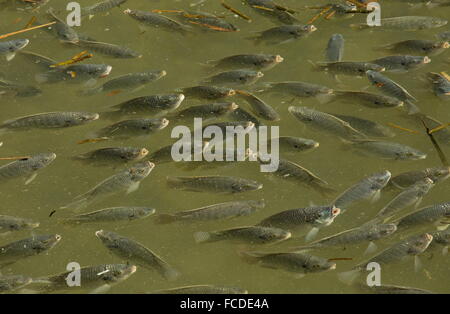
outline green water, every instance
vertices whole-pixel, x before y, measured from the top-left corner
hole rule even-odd
[[[197,245],[191,235],[196,231],[209,231],[255,224],[266,217],[282,210],[332,202],[334,196],[327,199],[312,190],[259,171],[259,164],[246,162],[208,169],[188,170],[185,164],[167,163],[158,165],[142,183],[139,190],[129,195],[118,194],[90,205],[84,212],[115,206],[147,206],[156,208],[157,213],[175,212],[232,200],[265,199],[266,207],[253,215],[236,219],[203,223],[156,225],[153,217],[138,221],[118,223],[88,224],[74,227],[61,224],[59,219],[74,214],[71,210],[62,211],[50,219],[48,214],[121,169],[84,165],[71,160],[72,156],[102,147],[117,146],[145,147],[151,152],[172,142],[169,134],[178,121],[173,121],[161,132],[145,137],[80,145],[75,144],[112,121],[101,119],[83,126],[57,130],[37,130],[1,135],[1,156],[19,156],[50,151],[57,154],[57,159],[26,187],[21,179],[1,185],[0,214],[31,218],[42,223],[34,232],[40,234],[59,233],[62,237],[61,243],[47,253],[22,260],[1,270],[5,274],[21,274],[37,277],[64,272],[67,264],[74,261],[83,266],[122,262],[119,258],[110,254],[93,233],[100,229],[114,231],[138,241],[148,247],[181,272],[179,279],[170,283],[154,272],[141,268],[132,277],[110,289],[111,293],[139,293],[188,285],[209,284],[241,287],[252,293],[352,293],[360,290],[339,282],[337,272],[348,270],[364,258],[365,244],[343,248],[314,251],[316,255],[328,258],[352,258],[352,261],[337,261],[337,270],[311,275],[298,279],[285,272],[247,264],[237,254],[244,246],[226,242]],[[203,32],[187,37],[151,28],[142,34],[137,22],[121,12],[125,9],[190,9],[189,1],[147,1],[129,0],[124,6],[82,21],[76,30],[99,40],[129,47],[143,54],[141,59],[115,59],[96,54],[87,62],[111,64],[114,68],[108,79],[127,73],[148,70],[166,70],[167,76],[135,93],[122,93],[112,96],[101,94],[90,97],[78,96],[81,85],[63,83],[42,85],[43,94],[37,97],[23,98],[0,98],[0,120],[49,111],[107,111],[108,107],[135,97],[160,93],[168,93],[178,88],[196,85],[208,75],[201,63],[234,54],[251,53],[279,54],[286,60],[266,73],[260,82],[305,81],[340,89],[363,89],[369,85],[365,78],[342,77],[340,84],[330,76],[313,70],[307,60],[321,61],[329,36],[339,32],[346,38],[345,60],[365,61],[383,56],[372,47],[406,39],[433,39],[435,34],[449,29],[448,25],[438,29],[415,32],[355,31],[348,26],[352,23],[364,22],[365,15],[346,19],[316,20],[318,30],[307,38],[277,46],[257,46],[246,38],[277,24],[257,14],[239,1],[227,0],[230,4],[253,18],[251,23],[232,15],[221,6],[218,0],[209,0],[193,8],[221,15],[241,29],[236,33]],[[264,100],[275,108],[282,118],[279,122],[263,122],[268,125],[280,125],[280,135],[307,137],[320,142],[320,147],[313,152],[283,156],[311,170],[340,192],[367,175],[386,169],[395,175],[402,172],[440,165],[440,161],[422,127],[406,117],[403,111],[396,109],[374,110],[351,104],[337,103],[321,104],[315,99],[303,99],[301,104],[323,111],[352,115],[377,121],[384,124],[391,122],[421,132],[417,134],[396,130],[393,140],[416,148],[429,154],[424,161],[393,161],[361,156],[347,149],[338,138],[306,128],[292,117],[287,111],[291,98],[265,94]],[[443,293],[450,292],[447,279],[450,274],[449,259],[437,252],[422,254],[423,269],[415,274],[412,259],[382,268],[382,283],[417,287]],[[265,185],[261,190],[233,195],[178,191],[166,187],[167,175],[230,175],[256,180]],[[445,122],[449,122],[450,108],[432,93],[427,82],[420,79],[422,73],[450,71],[444,60],[449,57],[447,52],[432,58],[431,64],[412,72],[387,74],[414,94],[422,111]],[[363,202],[353,207],[328,227],[321,230],[319,236],[329,235],[358,226],[372,217],[395,194],[385,192],[377,203]],[[65,60],[80,52],[80,48],[64,46],[46,31],[36,30],[13,38],[29,38],[31,44],[25,49],[59,60]],[[382,1],[383,17],[406,15],[425,15],[448,18],[450,8],[422,8]],[[7,9],[0,11],[0,35],[20,29],[35,14],[41,21],[47,6],[36,12],[19,12]],[[25,60],[18,57],[10,62],[0,61],[0,72],[10,79],[33,85],[35,72]],[[423,206],[447,201],[450,181],[435,186],[422,202]],[[21,231],[0,238],[0,245],[31,236],[30,231]],[[315,1],[286,1],[279,2],[295,9],[305,4],[316,5]],[[405,235],[399,234],[378,243],[380,249],[390,246]],[[317,11],[303,10],[296,16],[304,23]],[[49,5],[57,10],[64,10],[66,1],[52,0]],[[181,108],[203,102],[187,98]],[[96,0],[81,0],[81,6],[95,4]],[[450,153],[449,147],[443,147],[445,153]],[[66,292],[88,292],[81,289]],[[245,109],[249,106],[237,100]]]

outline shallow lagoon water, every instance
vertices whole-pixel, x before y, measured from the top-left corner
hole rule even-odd
[[[140,221],[69,226],[61,223],[61,218],[73,215],[73,210],[60,210],[50,219],[49,214],[122,168],[89,166],[72,160],[72,156],[98,148],[113,146],[130,146],[145,147],[151,152],[171,143],[170,132],[177,122],[173,121],[161,132],[144,137],[78,145],[78,141],[87,138],[95,131],[110,124],[111,120],[101,119],[83,126],[57,130],[38,130],[1,134],[1,156],[19,156],[48,151],[57,153],[56,161],[40,172],[32,183],[25,186],[22,179],[1,184],[1,214],[35,219],[42,224],[32,232],[40,234],[59,233],[62,241],[48,253],[28,258],[2,269],[3,274],[22,274],[37,277],[64,272],[67,264],[74,261],[83,266],[122,262],[111,254],[93,234],[101,229],[117,232],[140,242],[162,257],[182,274],[176,281],[168,282],[155,272],[140,268],[131,278],[110,289],[111,293],[139,293],[188,285],[211,284],[242,287],[252,293],[345,293],[360,292],[357,288],[343,284],[337,279],[337,273],[349,269],[364,259],[365,244],[345,248],[317,250],[312,253],[327,258],[352,258],[352,261],[338,261],[336,270],[295,279],[290,273],[247,264],[236,254],[247,247],[226,242],[199,245],[194,242],[193,233],[255,224],[266,217],[283,210],[330,203],[334,197],[325,198],[311,189],[259,171],[259,164],[248,162],[233,163],[224,167],[191,169],[187,163],[171,163],[159,164],[142,183],[139,190],[126,196],[119,194],[92,204],[82,212],[116,206],[147,206],[155,208],[158,213],[174,212],[232,200],[265,199],[266,207],[251,216],[222,221],[160,225],[154,224],[154,216]],[[317,20],[314,24],[319,29],[307,38],[276,46],[256,45],[246,38],[276,25],[237,1],[227,2],[253,18],[251,23],[230,14],[216,1],[209,0],[196,7],[190,7],[190,1],[148,1],[129,0],[125,5],[83,21],[77,30],[98,40],[126,46],[143,54],[141,59],[113,59],[95,53],[89,63],[106,63],[114,66],[111,75],[98,83],[123,74],[147,70],[166,70],[167,76],[136,92],[83,97],[78,94],[83,85],[64,83],[42,85],[43,95],[27,98],[0,98],[0,120],[49,111],[78,111],[105,112],[111,106],[135,97],[159,93],[168,93],[178,88],[196,85],[209,74],[202,63],[235,54],[250,53],[280,54],[285,61],[266,73],[259,83],[295,80],[325,85],[331,88],[376,91],[365,78],[341,77],[341,83],[324,73],[314,71],[308,60],[322,61],[328,39],[335,33],[342,33],[346,41],[344,60],[369,61],[384,55],[373,47],[407,39],[434,39],[435,34],[450,30],[448,25],[438,29],[410,32],[374,30],[355,31],[348,24],[364,22],[364,14],[345,19]],[[392,140],[414,147],[429,154],[425,160],[411,161],[392,161],[357,155],[337,138],[305,127],[286,111],[292,103],[290,97],[268,94],[261,97],[282,115],[279,122],[263,122],[267,125],[280,125],[280,134],[310,138],[320,142],[320,147],[309,153],[287,154],[281,156],[312,171],[340,192],[367,175],[386,169],[395,175],[405,171],[421,169],[440,165],[440,161],[422,126],[411,120],[399,109],[371,109],[341,102],[321,103],[312,98],[293,102],[323,111],[357,116],[385,124],[393,123],[422,132],[415,134],[393,129],[395,136]],[[137,22],[121,12],[127,8],[144,10],[159,9],[196,9],[225,16],[241,30],[235,33],[201,32],[183,37],[178,34],[150,28],[142,32]],[[413,259],[382,268],[382,283],[416,287],[443,293],[450,292],[447,280],[450,274],[448,257],[436,252],[422,254],[423,270],[414,274]],[[419,99],[418,105],[423,112],[448,123],[450,115],[450,105],[438,99],[420,76],[427,72],[449,71],[447,60],[450,52],[446,51],[441,55],[431,56],[432,62],[417,70],[406,73],[386,73]],[[181,191],[168,188],[165,180],[168,175],[230,175],[256,180],[265,185],[261,190],[230,195]],[[375,215],[395,194],[385,191],[377,203],[362,202],[352,207],[330,226],[320,230],[319,237],[326,236],[361,225]],[[37,30],[13,38],[28,38],[31,42],[26,49],[58,60],[67,60],[84,49],[63,45],[46,31]],[[381,2],[382,16],[425,15],[448,18],[450,8],[418,8],[403,4]],[[0,61],[0,73],[9,79],[33,85],[36,71],[18,55],[12,62]],[[47,6],[36,13],[14,11],[7,8],[0,11],[0,35],[21,28],[34,15],[43,16]],[[449,180],[435,186],[424,199],[421,206],[448,201]],[[21,231],[0,238],[1,245],[30,236],[30,231]],[[378,243],[381,250],[399,240],[403,233]],[[303,10],[297,16],[304,23],[315,14],[315,10]],[[64,10],[66,1],[51,1],[50,5],[56,10]],[[187,98],[181,108],[203,102]],[[298,1],[285,1],[281,4],[298,8]],[[80,1],[82,6],[94,4],[95,1]],[[285,248],[295,243],[290,241],[278,247]],[[317,5],[316,1],[303,1],[302,4]],[[66,292],[89,292],[80,288]],[[450,154],[449,146],[442,146],[445,153]],[[239,104],[248,110],[248,105],[236,99]]]

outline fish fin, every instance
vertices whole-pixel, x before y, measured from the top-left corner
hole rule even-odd
[[[10,53],[6,54],[6,59],[8,62],[12,60],[13,60],[16,55],[16,53]]]
[[[414,269],[417,274],[423,267],[423,265],[418,255],[417,254],[414,258]]]
[[[344,283],[348,285],[352,284],[357,278],[359,276],[360,272],[358,269],[354,269],[349,271],[340,273],[338,275],[339,280]]]
[[[211,236],[209,232],[205,232],[199,231],[200,232],[195,232],[193,236],[196,243],[200,243],[207,242],[210,240]]]
[[[448,246],[444,246],[444,248],[442,250],[442,255],[446,256],[447,255],[448,255],[449,250]]]
[[[39,73],[34,76],[36,82],[40,84],[43,84],[48,82],[49,80],[49,74],[47,73]]]
[[[78,210],[83,208],[87,206],[89,202],[87,197],[86,197],[79,199],[72,202],[62,207],[59,208],[61,209],[70,208]]]
[[[34,173],[25,181],[25,185],[27,185],[31,183],[37,176],[37,173]]]
[[[420,111],[419,107],[413,103],[409,100],[405,100],[407,101],[404,101],[404,107],[407,111],[408,115],[413,115],[419,113]]]
[[[178,219],[176,215],[168,214],[158,214],[155,218],[155,223],[160,224],[168,224],[177,221]]]
[[[448,228],[449,224],[448,223],[446,224],[441,224],[436,226],[437,230],[442,231],[446,230]]]
[[[320,104],[324,104],[330,102],[333,97],[332,94],[319,94],[316,96],[315,97]]]
[[[310,242],[315,239],[319,231],[319,228],[315,227],[313,227],[308,233],[305,238],[306,243],[307,242]]]
[[[104,284],[90,291],[89,294],[104,294],[110,290],[111,289],[111,285],[107,284]]]
[[[423,199],[423,197],[420,197],[417,201],[414,206],[415,210],[416,208],[417,210],[420,205]]]
[[[303,274],[295,274],[294,277],[296,279],[301,279],[305,277],[307,275]]]
[[[129,187],[126,192],[126,194],[129,194],[139,189],[140,183],[141,182],[135,182],[133,183],[129,186]]]
[[[79,94],[79,95],[86,96],[91,96],[102,92],[103,91],[103,87],[101,86],[99,87],[93,88],[85,90],[80,91]]]
[[[368,246],[364,253],[364,255],[373,254],[377,249],[377,245],[372,241],[371,241]]]
[[[83,87],[90,88],[91,88],[96,85],[97,81],[96,79],[92,78],[90,78],[90,79],[86,81],[83,85]]]

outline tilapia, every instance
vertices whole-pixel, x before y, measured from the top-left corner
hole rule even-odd
[[[238,55],[234,55],[222,58],[218,60],[208,61],[207,64],[212,66],[216,69],[229,70],[233,70],[244,69],[260,71],[263,70],[268,70],[272,68],[278,64],[284,61],[284,58],[279,55],[259,54],[242,54]]]
[[[150,119],[142,118],[140,119],[134,119],[124,120],[103,128],[96,133],[96,136],[100,137],[119,138],[125,138],[135,136],[139,136],[148,135],[152,133],[163,129],[168,126],[169,122],[166,118],[152,118]]]
[[[16,53],[24,48],[29,44],[29,40],[27,39],[19,39],[15,40],[7,41],[0,42],[0,55],[1,55],[5,56],[7,61],[10,61],[15,57]]]
[[[271,28],[261,32],[256,36],[248,38],[254,40],[256,44],[262,43],[262,42],[268,45],[284,44],[306,36],[317,30],[317,29],[314,25],[310,24],[308,25],[295,24],[291,25],[285,25]]]
[[[96,165],[115,165],[118,163],[124,163],[132,161],[137,161],[142,159],[147,156],[149,152],[146,148],[128,147],[109,147],[95,150],[75,156],[74,159],[82,161],[86,163],[90,163]]]
[[[330,38],[327,44],[327,47],[325,52],[326,58],[328,62],[339,62],[343,60],[345,41],[343,35],[339,34],[333,34]]]
[[[333,100],[339,101],[347,103],[352,103],[370,108],[379,109],[387,108],[391,108],[403,106],[404,102],[396,98],[379,94],[361,91],[334,91],[334,95],[332,99]]]
[[[64,219],[64,222],[76,224],[88,223],[111,222],[133,221],[134,220],[146,218],[151,215],[152,215],[157,211],[153,208],[145,207],[112,207],[78,215]]]
[[[378,65],[383,67],[387,72],[406,72],[412,70],[414,70],[431,62],[431,59],[427,56],[422,56],[400,55],[393,56],[389,56],[380,58],[370,61],[370,62]]]
[[[203,192],[228,193],[236,193],[248,191],[252,191],[262,189],[263,185],[256,181],[237,177],[225,176],[197,176],[195,177],[168,177],[167,180],[169,186],[176,189],[181,189],[190,191]]]
[[[26,230],[31,229],[37,228],[40,224],[38,224],[40,223],[30,219],[10,216],[4,215],[0,215],[0,235],[14,231]]]
[[[213,242],[227,240],[255,244],[262,244],[280,242],[291,237],[291,233],[282,229],[256,226],[244,226],[246,227],[241,227],[217,231],[207,232],[200,231],[194,233],[194,238],[196,243]]]
[[[10,179],[21,177],[28,177],[25,183],[26,185],[30,183],[35,179],[37,175],[37,171],[46,167],[54,161],[57,155],[53,153],[42,153],[40,154],[33,155],[30,157],[24,158],[7,164],[0,167],[0,177],[3,182],[5,182]]]
[[[438,227],[447,228],[449,223],[450,213],[450,202],[446,202],[425,207],[403,217],[396,221],[397,227],[402,230],[409,228],[416,227],[423,225],[431,224],[435,223]]]
[[[352,148],[357,150],[363,154],[380,158],[384,159],[401,160],[419,160],[426,159],[427,154],[421,151],[409,146],[400,143],[368,139],[360,139],[354,140],[350,144]]]

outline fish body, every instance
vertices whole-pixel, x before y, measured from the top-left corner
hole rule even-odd
[[[343,35],[339,34],[333,34],[330,38],[327,44],[327,47],[325,52],[326,58],[328,62],[338,62],[342,61],[344,53],[345,41]]]
[[[95,113],[83,112],[51,112],[49,113],[44,113],[32,115],[5,121],[0,125],[0,129],[15,130],[39,128],[60,128],[71,127],[80,125],[88,123],[96,120],[99,118],[99,114]]]
[[[215,69],[228,70],[234,70],[245,69],[259,71],[264,70],[268,70],[272,68],[278,64],[284,61],[284,58],[279,55],[259,54],[242,54],[238,55],[234,55],[222,58],[222,59],[207,62],[208,65],[212,65]]]
[[[125,138],[135,136],[141,136],[150,134],[163,129],[169,124],[169,120],[165,118],[151,118],[149,119],[143,118],[141,119],[134,119],[124,120],[111,125],[104,128],[98,131],[97,135],[101,137],[118,138]]]
[[[7,61],[10,61],[15,57],[16,53],[24,48],[29,44],[29,40],[27,39],[19,39],[15,40],[7,41],[0,42],[0,55],[1,55],[5,56]]]
[[[200,176],[196,177],[169,177],[168,182],[169,186],[179,189],[183,189],[193,191],[205,191],[219,193],[236,193],[261,189],[264,186],[260,183],[255,181],[242,178],[226,176]]]
[[[108,222],[131,221],[145,218],[155,213],[155,209],[146,207],[114,207],[110,208],[107,208],[67,218],[63,221],[70,223],[89,223]]]

